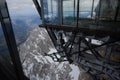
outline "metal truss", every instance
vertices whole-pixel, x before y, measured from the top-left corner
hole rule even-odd
[[[119,39],[114,39],[108,36],[107,37],[89,36],[85,35],[82,33],[73,34],[68,41],[64,43],[63,38],[61,35],[62,34],[61,32],[58,36],[58,37],[60,36],[57,41],[58,45],[57,44],[56,48],[58,51],[58,52],[50,54],[46,54],[44,55],[49,56],[56,62],[61,62],[68,61],[70,63],[77,63],[77,64],[82,66],[84,70],[90,74],[94,77],[94,80],[101,80],[101,78],[100,76],[99,77],[97,76],[99,72],[99,75],[101,74],[106,74],[113,80],[119,80],[120,78],[120,62],[118,61],[119,62],[110,59],[113,55],[120,56],[120,51],[115,48],[120,48],[120,44]],[[101,41],[99,45],[97,44],[95,44],[94,40],[96,40]],[[119,47],[114,47],[117,46]]]

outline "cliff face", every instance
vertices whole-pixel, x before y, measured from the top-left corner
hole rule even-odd
[[[83,71],[80,70],[78,66],[73,64],[69,64],[68,62],[64,62],[60,63],[54,62],[53,61],[50,57],[47,57],[43,55],[45,52],[48,53],[56,52],[56,49],[55,49],[53,44],[47,32],[44,28],[41,28],[35,27],[35,29],[31,31],[29,36],[26,41],[22,44],[21,44],[19,48],[21,60],[25,74],[31,79],[29,80],[77,80],[81,79],[79,80],[85,80],[83,79],[87,76],[81,77],[81,76],[83,72]]]

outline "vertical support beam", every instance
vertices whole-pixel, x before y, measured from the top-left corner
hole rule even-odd
[[[101,11],[102,0],[100,0],[99,5],[98,16],[98,21],[100,19],[100,15]]]
[[[99,1],[99,6],[97,18],[95,19],[96,23],[96,25],[100,25],[99,24],[100,17],[101,9],[102,0]]]
[[[49,1],[51,2],[51,11],[52,17],[54,17],[54,16],[53,12],[54,14],[53,9],[53,0]],[[53,18],[52,19],[51,23],[54,24]],[[48,15],[49,15],[49,14],[48,13]]]
[[[6,41],[7,45],[8,45],[8,49],[11,57],[11,61],[12,59],[14,70],[15,68],[16,75],[18,78],[18,80],[25,80],[23,71],[22,66],[20,60],[19,53],[18,52],[16,43],[13,30],[10,17],[8,10],[8,9],[7,5],[6,0],[0,0],[0,16],[1,18],[0,19],[2,27]]]
[[[120,13],[119,14],[120,10],[119,12],[120,8],[120,0],[118,0],[116,11],[115,15],[114,20],[117,21],[117,18]]]
[[[96,0],[93,0],[92,5],[91,16],[91,20],[93,16],[94,6],[94,1]]]
[[[78,28],[79,24],[79,8],[80,0],[78,0],[77,3],[77,23],[76,27]]]
[[[36,8],[37,8],[39,14],[42,19],[42,17],[41,8],[37,0],[33,0],[34,3]]]
[[[44,7],[43,0],[40,0],[41,6],[41,14],[43,26],[44,26],[45,22],[44,15]]]
[[[43,4],[42,3],[43,3],[43,0],[40,0],[40,5],[39,4],[37,0],[33,0],[33,2],[36,8],[37,8],[37,10],[42,20],[42,23],[44,24],[44,8],[43,8]],[[40,6],[41,5],[41,6]]]
[[[58,12],[59,24],[61,26],[63,22],[63,6],[62,2],[64,1],[60,0],[57,0],[58,2]]]
[[[73,13],[74,17],[74,21],[75,19],[75,10],[76,6],[75,8],[76,0],[74,0],[74,15]]]

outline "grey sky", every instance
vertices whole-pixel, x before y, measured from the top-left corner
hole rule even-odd
[[[11,15],[21,15],[32,14],[36,14],[37,12],[37,10],[36,10],[32,1],[33,0],[7,0],[7,2],[9,9]]]

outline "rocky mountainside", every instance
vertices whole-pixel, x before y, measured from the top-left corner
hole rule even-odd
[[[57,63],[59,62],[54,62],[50,57],[44,56],[45,51],[47,53],[57,52],[56,51],[56,49],[55,49],[53,44],[47,32],[44,28],[35,27],[30,33],[29,37],[27,39],[24,43],[19,46],[19,48],[21,60],[25,74],[31,79],[29,80],[87,80],[84,78],[90,77],[88,76],[82,76],[84,72],[81,70],[80,69],[77,65],[71,64],[70,64],[67,62]]]

